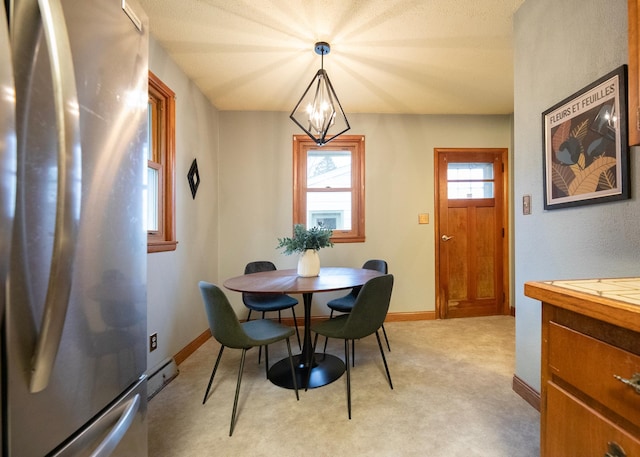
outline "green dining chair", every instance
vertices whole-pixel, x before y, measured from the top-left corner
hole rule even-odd
[[[278,322],[281,322],[281,311],[285,309],[291,309],[295,329],[298,342],[299,349],[301,349],[301,343],[295,311],[295,307],[298,303],[298,300],[286,294],[268,294],[252,293],[242,292],[242,298],[243,302],[248,309],[247,321],[251,320],[252,311],[261,312],[262,319],[266,318],[264,313],[278,311]],[[245,267],[244,274],[249,274],[266,271],[272,271],[276,270],[276,266],[270,261],[251,261]],[[261,351],[260,350],[258,360],[260,364],[260,358]]]
[[[357,296],[362,286],[358,286],[351,289],[349,293],[341,297],[328,301],[327,304],[328,308],[331,309],[330,318],[333,318],[334,312],[347,313],[351,312]],[[377,259],[370,259],[363,264],[362,269],[366,269],[378,271],[384,274],[388,274],[388,265],[385,260]],[[391,351],[389,342],[384,325],[381,327],[388,350]],[[352,366],[355,366],[355,345],[352,341]],[[325,338],[325,340],[323,352],[326,352],[328,338]]]
[[[204,303],[210,329],[212,335],[221,345],[203,400],[203,405],[205,404],[217,370],[224,348],[242,349],[242,353],[238,375],[229,436],[232,436],[235,427],[237,407],[244,365],[247,350],[253,347],[265,347],[265,365],[267,373],[269,368],[268,355],[268,345],[282,340],[286,340],[293,383],[296,397],[299,401],[299,397],[290,344],[290,337],[296,333],[293,328],[265,319],[256,320],[240,323],[232,307],[223,291],[215,285],[201,280],[199,286]]]
[[[390,388],[394,389],[378,330],[381,328],[388,311],[394,280],[393,275],[388,274],[373,278],[365,283],[356,298],[351,312],[312,325],[310,330],[316,333],[313,353],[317,342],[317,335],[344,340],[347,392],[348,416],[351,420],[351,387],[349,353],[349,341],[360,339],[375,333],[385,369]]]

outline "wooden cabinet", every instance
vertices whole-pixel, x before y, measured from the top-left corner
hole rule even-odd
[[[640,90],[639,92],[640,72],[639,66],[640,58],[640,49],[639,42],[640,38],[639,31],[639,20],[640,0],[628,0],[628,105],[628,128],[629,146],[640,145]]]
[[[541,457],[640,456],[640,383],[630,385],[622,380],[633,380],[634,375],[640,372],[640,278],[622,278],[617,279],[535,282],[525,284],[525,295],[542,301]]]
[[[613,457],[636,456],[640,454],[640,444],[636,438],[579,399],[573,396],[563,389],[550,382],[547,391],[547,397],[549,404],[547,423],[547,438],[541,455],[546,456],[583,457],[594,456],[603,457],[609,452]],[[616,449],[619,455],[614,454]]]

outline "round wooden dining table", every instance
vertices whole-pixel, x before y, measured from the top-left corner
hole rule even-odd
[[[247,274],[227,279],[223,284],[225,288],[238,292],[284,294],[302,294],[304,307],[304,334],[302,352],[294,357],[294,366],[297,380],[298,388],[316,388],[330,383],[339,378],[345,372],[345,365],[341,359],[330,354],[314,353],[311,338],[310,326],[311,322],[311,305],[313,293],[348,289],[365,284],[368,280],[384,274],[375,270],[341,267],[327,267],[321,269],[319,275],[314,277],[298,277],[296,269],[276,270]],[[268,371],[268,378],[275,384],[279,386],[292,389],[293,385],[288,357],[275,363]]]

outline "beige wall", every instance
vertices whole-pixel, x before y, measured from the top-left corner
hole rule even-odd
[[[218,132],[218,113],[203,95],[166,54],[152,37],[150,41],[150,69],[166,83],[176,94],[176,227],[178,246],[175,251],[147,254],[148,276],[148,335],[158,332],[158,349],[148,355],[148,369],[152,370],[165,359],[173,356],[207,328],[206,320],[197,285],[200,279],[215,281],[218,276],[217,180]],[[192,198],[186,176],[194,158],[197,158],[201,180],[196,199]]]
[[[368,258],[382,258],[388,261],[390,270],[396,277],[390,313],[433,311],[435,294],[435,267],[433,212],[434,208],[433,149],[437,147],[511,147],[511,116],[440,116],[353,114],[347,117],[352,127],[348,133],[364,135],[366,139],[365,171],[366,189],[366,243],[338,244],[320,252],[321,264],[329,266],[359,266]],[[246,263],[253,260],[272,260],[278,268],[295,268],[296,256],[285,256],[275,249],[278,237],[290,236],[292,228],[292,135],[302,133],[288,117],[288,113],[265,112],[220,112],[220,121],[219,254],[219,280],[241,274]],[[313,315],[328,314],[324,303],[337,294],[314,295]],[[229,297],[239,313],[246,315],[239,294],[230,292]],[[426,212],[431,216],[429,225],[418,225],[418,214]]]
[[[540,389],[540,303],[522,295],[525,281],[539,280],[640,275],[640,204],[637,199],[638,179],[638,151],[631,151],[631,200],[547,211],[543,210],[542,139],[541,113],[621,65],[627,63],[627,0],[527,0],[518,11],[514,20],[515,42],[515,106],[514,203],[516,323],[516,375],[535,389]],[[532,195],[531,215],[522,215],[522,195]]]
[[[342,245],[320,252],[323,264],[357,266],[370,257],[385,257],[397,279],[390,312],[434,311],[434,226],[417,224],[417,213],[434,212],[433,147],[509,147],[514,187],[513,198],[512,296],[518,309],[516,324],[516,374],[535,388],[539,388],[539,304],[522,295],[525,280],[640,274],[640,207],[635,196],[637,184],[637,151],[631,152],[632,197],[629,201],[547,212],[542,210],[541,112],[626,61],[626,0],[528,0],[515,16],[516,54],[515,118],[508,116],[398,116],[369,114],[349,115],[353,133],[366,135],[366,243]],[[295,267],[296,258],[283,256],[275,248],[278,237],[290,234],[292,221],[292,166],[291,135],[299,133],[286,113],[217,112],[152,38],[150,67],[177,93],[177,146],[176,191],[178,249],[174,252],[148,255],[148,332],[159,332],[159,348],[147,357],[150,368],[181,350],[208,327],[196,285],[201,278],[219,283],[242,272],[246,261],[271,258],[279,268]],[[194,156],[198,159],[202,181],[196,200],[191,198],[185,175]],[[324,315],[329,294],[317,294],[313,313]],[[521,215],[521,196],[533,195],[532,216]],[[228,294],[239,313],[245,313],[237,292]]]
[[[292,135],[301,133],[285,112],[218,112],[167,55],[152,38],[149,68],[175,90],[177,99],[176,206],[178,248],[175,252],[148,254],[148,334],[158,332],[159,348],[147,356],[150,370],[168,357],[172,357],[208,328],[196,282],[202,279],[221,284],[225,279],[242,273],[248,260],[270,259],[280,268],[294,268],[297,260],[294,256],[285,256],[275,249],[278,237],[290,235],[292,227]],[[323,265],[360,266],[367,258],[386,258],[396,278],[390,313],[434,311],[435,286],[433,149],[437,147],[502,147],[511,149],[513,121],[511,116],[455,116],[350,114],[351,133],[366,136],[366,243],[340,244],[320,252]],[[194,201],[185,178],[193,157],[198,159],[201,182],[197,197]],[[337,294],[315,294],[313,315],[328,314],[324,303]],[[239,316],[246,313],[238,293],[226,291]],[[418,225],[418,214],[427,212],[432,217],[429,225]]]

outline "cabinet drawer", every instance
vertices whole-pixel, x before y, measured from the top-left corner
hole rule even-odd
[[[555,457],[603,457],[608,450],[608,443],[616,443],[621,446],[627,456],[640,456],[640,441],[579,401],[579,400],[567,393],[550,381],[547,386],[547,398],[548,404],[546,430],[546,440],[544,444],[544,456]]]
[[[550,322],[548,347],[549,351],[549,364],[551,380],[561,379],[634,424],[640,426],[640,395],[631,387],[614,378],[614,374],[629,379],[636,373],[640,373],[640,356],[631,353],[560,325]]]

